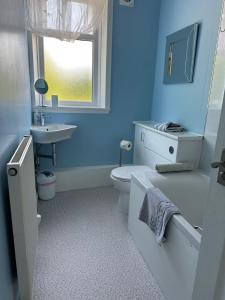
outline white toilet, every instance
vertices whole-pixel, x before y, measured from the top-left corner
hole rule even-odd
[[[118,203],[119,207],[119,210],[125,214],[128,214],[129,206],[130,188],[131,176],[133,172],[144,172],[149,170],[150,168],[146,166],[133,165],[131,166],[125,166],[116,168],[111,171],[111,178],[113,182],[114,187],[118,190],[120,191]]]
[[[198,168],[201,150],[202,141],[202,137],[201,135],[188,132],[176,133],[166,133],[154,129],[152,122],[135,122],[135,132],[134,155],[134,165],[130,166],[125,166],[113,169],[111,172],[111,178],[115,188],[119,190],[119,210],[128,215],[129,207],[131,174],[135,172],[142,173],[148,172],[155,169],[156,164],[171,164],[179,162],[192,162],[195,168]]]

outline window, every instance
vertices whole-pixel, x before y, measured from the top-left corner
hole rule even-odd
[[[81,35],[79,39],[73,42],[67,42],[48,37],[41,38],[32,37],[30,43],[33,49],[30,49],[32,66],[31,74],[33,74],[33,83],[38,78],[44,78],[48,83],[49,91],[43,98],[44,107],[41,107],[42,100],[40,95],[33,91],[33,110],[38,110],[72,112],[109,112],[110,85],[111,35],[111,17],[112,9],[110,6],[105,14],[100,27],[93,35]],[[57,95],[59,103],[57,108],[52,107],[52,102],[51,100],[53,95]]]
[[[47,105],[50,105],[51,97],[53,95],[58,95],[61,105],[73,105],[77,103],[93,103],[93,51],[93,41],[80,41],[78,40],[73,43],[60,41],[60,40],[49,38],[44,38],[43,42],[44,50],[44,76],[49,86],[49,90],[45,98]]]

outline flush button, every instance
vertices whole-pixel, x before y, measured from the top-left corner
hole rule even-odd
[[[17,174],[17,170],[15,168],[11,168],[8,170],[8,174],[11,176],[16,176]]]
[[[169,153],[172,154],[174,153],[174,147],[170,146],[169,149]]]

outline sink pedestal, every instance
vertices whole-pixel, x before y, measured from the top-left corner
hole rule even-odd
[[[56,166],[56,145],[55,143],[51,143],[52,150],[52,154],[46,155],[48,154],[41,154],[37,148],[39,147],[36,147],[36,151],[35,158],[36,167],[39,167],[40,163],[39,164],[39,159],[42,158],[51,159],[52,161],[52,165],[55,166]]]

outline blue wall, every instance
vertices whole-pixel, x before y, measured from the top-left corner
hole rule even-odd
[[[207,112],[208,96],[211,76],[211,72],[215,50],[216,37],[219,19],[220,6],[221,0],[190,0],[186,1],[176,0],[162,0],[161,6],[159,32],[157,54],[157,59],[155,77],[154,93],[152,106],[151,119],[158,121],[171,121],[180,122],[187,130],[203,133],[205,124],[205,120]],[[201,26],[199,43],[194,80],[193,84],[167,85],[163,84],[163,77],[166,37],[167,35],[196,22],[201,22]]]
[[[145,120],[149,119],[149,113],[151,109],[151,101],[153,89],[155,61],[156,47],[160,1],[156,0],[148,0],[136,1],[134,8],[127,8],[119,5],[119,0],[114,0],[113,38],[112,59],[111,113],[109,114],[50,114],[51,121],[75,124],[79,126],[72,139],[58,144],[57,149],[58,168],[82,166],[117,164],[119,157],[119,141],[123,138],[132,140],[134,131],[131,121],[138,120]],[[127,162],[131,162],[132,154],[126,156]]]
[[[30,93],[26,39],[24,28],[24,19],[23,0],[2,0],[0,11],[0,103],[0,299],[5,300],[12,300],[16,299],[17,289],[17,285],[13,245],[10,215],[10,211],[7,185],[6,164],[9,160],[23,134],[27,131],[30,126]]]

